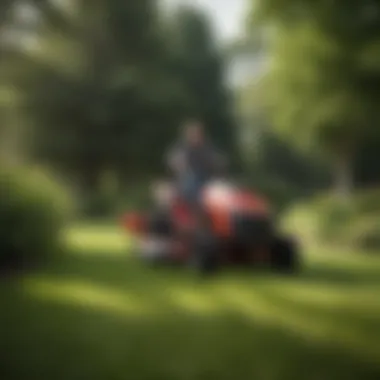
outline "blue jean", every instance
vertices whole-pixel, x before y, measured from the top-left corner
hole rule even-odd
[[[186,201],[190,204],[197,205],[200,200],[201,193],[207,181],[204,179],[191,174],[189,174],[180,180],[180,190]]]

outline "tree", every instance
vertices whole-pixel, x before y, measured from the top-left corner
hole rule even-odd
[[[244,149],[244,161],[246,169],[246,175],[253,178],[254,184],[257,188],[264,183],[269,191],[268,186],[277,187],[279,183],[291,190],[294,197],[310,194],[319,189],[326,187],[329,182],[328,172],[323,158],[316,151],[303,151],[294,146],[292,142],[277,133],[270,122],[268,116],[260,107],[261,87],[254,81],[237,90],[237,107],[244,122],[241,127],[242,133],[241,149]]]
[[[0,2],[0,31],[4,25],[8,20],[10,15],[10,12],[13,6],[14,6],[15,0],[4,0]]]
[[[200,119],[207,127],[211,136],[227,153],[236,158],[236,134],[232,104],[232,96],[225,83],[225,71],[223,55],[216,43],[210,28],[210,22],[204,14],[192,8],[185,7],[179,9],[173,17],[174,21],[171,30],[173,49],[176,57],[174,69],[187,92],[189,101],[188,116]]]
[[[46,161],[80,181],[86,190],[96,189],[103,171],[112,168],[122,177],[142,172],[157,170],[168,134],[174,135],[172,124],[177,124],[182,103],[181,91],[171,76],[167,65],[168,51],[154,0],[141,0],[137,2],[127,2],[120,0],[99,0],[90,2],[82,0],[72,3],[72,7],[53,14],[60,15],[58,23],[42,14],[39,29],[39,44],[35,50],[26,52],[20,49],[12,61],[12,81],[20,89],[25,119],[33,124],[32,153],[36,159]],[[53,13],[49,8],[49,16]]]
[[[21,152],[23,148],[20,143],[23,139],[23,132],[25,128],[22,127],[21,116],[24,107],[20,107],[20,98],[17,86],[19,81],[13,81],[15,72],[19,68],[18,63],[20,57],[24,61],[25,54],[19,55],[30,48],[37,39],[42,20],[52,30],[62,32],[67,30],[66,18],[59,6],[54,0],[5,0],[0,3],[0,104],[2,111],[0,115],[0,130],[1,152],[6,159],[17,160],[23,156]]]
[[[255,2],[255,17],[271,27],[272,40],[269,49],[272,62],[266,81],[266,104],[275,124],[280,131],[301,145],[313,144],[322,149],[332,158],[336,169],[336,178],[337,188],[343,193],[347,193],[353,184],[353,162],[360,146],[370,139],[379,139],[378,124],[380,115],[376,106],[380,99],[380,52],[378,48],[380,40],[380,1],[318,2],[293,0],[282,1],[272,0]]]

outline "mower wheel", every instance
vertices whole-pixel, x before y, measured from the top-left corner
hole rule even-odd
[[[288,238],[281,237],[277,237],[274,241],[272,246],[271,259],[271,265],[274,270],[279,272],[286,273],[294,273],[298,270],[299,266],[299,256],[297,247],[294,241]]]
[[[219,267],[219,261],[217,244],[214,238],[208,234],[204,233],[198,235],[195,239],[195,245],[194,243],[193,253],[190,259],[190,267],[198,273],[202,275],[208,275],[216,272]]]

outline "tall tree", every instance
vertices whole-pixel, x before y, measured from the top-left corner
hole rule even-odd
[[[285,0],[256,1],[253,7],[255,17],[271,27],[272,42],[269,48],[272,62],[267,78],[266,97],[275,125],[292,140],[304,145],[309,142],[325,150],[332,158],[335,166],[337,187],[346,194],[353,183],[353,162],[360,146],[371,139],[379,139],[378,126],[380,115],[377,105],[380,99],[380,52],[378,48],[380,40],[380,2],[367,0],[340,2]],[[253,29],[258,26],[255,22]]]
[[[260,98],[263,92],[253,79],[251,84],[244,86],[237,91],[237,108],[243,120],[241,127],[242,134],[241,139],[241,149],[244,149],[244,161],[246,168],[246,175],[252,177],[255,184],[259,185],[263,182],[272,183],[274,187],[280,182],[292,187],[295,196],[302,194],[309,194],[328,185],[329,178],[325,160],[316,151],[302,151],[293,145],[291,141],[278,134],[269,121],[270,117],[260,108]]]
[[[182,102],[181,94],[166,65],[168,51],[162,32],[155,0],[141,0],[137,2],[128,2],[121,0],[104,0],[88,1],[82,0],[71,3],[71,7],[61,12],[60,23],[52,22],[50,18],[42,18],[39,33],[40,37],[38,47],[30,52],[20,51],[13,65],[17,70],[12,79],[22,91],[23,107],[29,120],[34,124],[33,151],[38,159],[43,159],[79,178],[85,187],[91,189],[96,187],[102,171],[112,166],[121,174],[158,169],[159,156],[164,148],[164,140],[175,122]]]

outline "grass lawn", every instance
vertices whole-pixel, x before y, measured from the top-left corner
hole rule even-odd
[[[380,379],[380,256],[346,255],[336,252],[318,253],[308,252],[305,256],[305,267],[303,273],[291,278],[284,278],[271,274],[236,273],[227,271],[210,280],[201,280],[184,271],[167,269],[155,270],[144,268],[128,252],[128,242],[115,227],[87,225],[74,227],[66,234],[72,253],[50,267],[17,280],[1,280],[0,285],[0,380],[7,380],[117,380],[121,379],[140,380],[240,380],[303,379],[307,380],[352,379]]]

